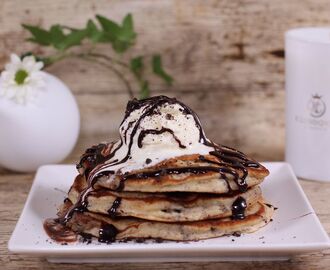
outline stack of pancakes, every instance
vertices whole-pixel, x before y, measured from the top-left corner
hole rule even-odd
[[[174,240],[196,240],[221,236],[229,234],[246,233],[254,232],[265,225],[270,221],[273,211],[273,207],[265,203],[259,185],[269,173],[261,164],[258,168],[248,168],[248,174],[245,180],[248,187],[245,192],[240,192],[239,187],[231,177],[224,178],[217,172],[209,172],[198,174],[168,174],[139,178],[129,178],[125,180],[125,185],[121,191],[113,191],[111,186],[107,184],[106,177],[100,178],[87,198],[87,211],[74,211],[72,216],[68,221],[66,225],[74,231],[84,235],[88,234],[96,237],[102,242],[110,242],[120,239],[129,239],[148,238]],[[155,166],[131,173],[138,175],[142,175],[147,172],[161,171],[167,168],[176,168],[205,166],[205,162],[201,162],[201,155],[190,155],[167,160],[160,163]],[[64,217],[67,212],[79,199],[87,184],[84,174],[80,174],[76,178],[68,194],[68,198],[61,208],[59,215]],[[205,156],[211,160],[216,161],[214,156]],[[213,164],[207,164],[215,168],[220,167]],[[237,168],[237,173],[242,175],[241,171]]]
[[[274,209],[270,204],[265,203],[259,185],[269,173],[264,166],[237,150],[216,144],[206,138],[197,116],[190,108],[176,100],[161,96],[140,101],[133,100],[128,104],[124,119],[120,127],[121,137],[119,141],[96,145],[86,150],[77,166],[79,173],[69,191],[68,196],[58,213],[59,218],[46,220],[44,226],[50,237],[58,241],[70,242],[77,239],[77,235],[88,237],[96,237],[101,242],[112,242],[116,240],[137,239],[158,239],[182,241],[206,239],[230,234],[251,233],[266,225],[271,219]],[[189,128],[189,132],[181,131]]]

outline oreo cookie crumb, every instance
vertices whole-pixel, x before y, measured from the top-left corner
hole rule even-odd
[[[239,232],[234,232],[232,235],[236,237],[240,237],[241,235],[241,233]]]
[[[160,238],[156,238],[155,241],[157,243],[163,243],[164,241],[164,240]]]
[[[138,238],[134,240],[136,241],[134,242],[139,243],[144,243],[146,239],[142,238]]]
[[[165,114],[167,115],[165,116],[167,120],[173,120],[174,119],[173,115],[172,115],[168,113],[169,114]]]

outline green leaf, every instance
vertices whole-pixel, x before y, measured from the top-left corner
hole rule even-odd
[[[103,36],[103,32],[98,29],[96,25],[92,20],[88,20],[86,27],[87,34],[86,32],[86,34],[89,39],[93,42],[95,43],[100,42],[102,42]]]
[[[134,32],[133,34],[128,32],[121,30],[116,40],[113,41],[112,46],[113,44],[113,49],[118,53],[122,53],[124,52],[131,47],[134,43],[135,38],[136,34]]]
[[[93,21],[94,20],[89,19],[87,23],[86,28],[89,33],[94,33],[99,31],[96,25]]]
[[[160,77],[169,85],[171,85],[173,81],[173,78],[167,73],[165,71],[162,66],[162,62],[161,57],[160,55],[154,55],[152,59],[152,64],[153,72]]]
[[[50,31],[49,31],[52,36],[52,40],[56,42],[56,41],[60,41],[60,40],[64,39],[65,35],[63,32],[63,31],[62,27],[58,24],[51,26]]]
[[[118,40],[124,44],[127,44],[128,46],[129,47],[134,44],[136,36],[136,33],[129,30],[122,29],[118,36]]]
[[[32,42],[37,43],[44,46],[48,46],[51,45],[51,40],[52,40],[50,32],[39,27],[25,24],[22,24],[22,27],[29,31],[32,35],[33,36],[27,39],[27,40]]]
[[[95,36],[99,33],[99,31],[95,23],[90,19],[89,19],[86,26],[87,35],[91,40],[95,40]]]
[[[96,15],[96,17],[102,28],[107,34],[107,38],[108,37],[110,41],[112,41],[116,40],[118,35],[120,31],[120,27],[118,24],[111,20],[106,18],[106,17],[100,15]]]
[[[83,30],[79,30],[73,31],[67,35],[66,35],[64,40],[61,43],[57,44],[57,48],[62,51],[63,51],[71,47],[78,45],[80,45],[82,41],[86,36],[87,34],[87,32],[84,28]]]
[[[123,19],[122,26],[107,18],[100,15],[95,16],[103,29],[102,38],[102,42],[110,42],[114,50],[118,53],[122,53],[126,51],[130,47],[133,45],[136,37],[136,33],[134,32],[133,19],[131,14],[129,14]]]
[[[126,30],[124,31],[129,31],[134,32],[134,28],[132,15],[130,13],[128,14],[127,14],[123,20],[122,27],[122,28]]]
[[[122,53],[126,51],[130,46],[130,44],[124,41],[116,40],[115,40],[112,45],[113,49],[118,53]]]
[[[135,76],[139,78],[140,76],[141,78],[141,75],[143,67],[143,57],[141,56],[137,56],[139,57],[132,58],[130,62],[130,68],[132,72],[133,72]]]
[[[61,26],[57,24],[58,25],[54,25],[50,28],[51,40],[52,45],[56,48],[59,49],[59,44],[66,38]]]
[[[149,85],[148,81],[144,81],[140,86],[140,99],[144,99],[150,97],[150,92]]]
[[[134,31],[133,19],[131,14],[127,14],[123,20],[119,35],[118,34],[118,39],[123,42],[126,42],[129,46],[133,45],[134,42],[136,37],[136,33]]]

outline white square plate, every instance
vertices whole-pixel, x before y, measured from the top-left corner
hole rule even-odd
[[[50,241],[43,228],[44,219],[56,216],[56,209],[63,201],[76,173],[75,167],[71,165],[50,165],[41,167],[37,173],[23,211],[9,242],[8,247],[11,252],[16,253],[47,257],[50,262],[97,262],[178,261],[261,260],[284,260],[295,254],[324,250],[330,247],[328,235],[324,230],[298,182],[290,166],[285,163],[263,163],[270,171],[270,176],[263,182],[262,187],[264,197],[278,208],[271,223],[257,232],[239,237],[230,236],[194,242],[133,243],[135,242],[122,243],[102,244],[95,241],[90,244],[82,243],[63,245]]]

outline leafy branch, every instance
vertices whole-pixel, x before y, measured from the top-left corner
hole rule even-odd
[[[44,46],[54,47],[55,51],[53,54],[46,56],[34,55],[38,60],[44,62],[45,66],[48,66],[69,57],[76,57],[97,63],[107,68],[119,77],[124,83],[131,98],[134,96],[130,81],[126,77],[122,70],[131,73],[139,85],[139,95],[141,99],[150,96],[149,82],[145,75],[146,64],[149,57],[141,55],[132,57],[127,63],[123,58],[123,54],[136,43],[137,34],[134,30],[133,16],[129,14],[124,17],[121,23],[117,23],[101,15],[96,15],[94,20],[88,20],[84,28],[80,29],[58,24],[52,25],[48,30],[38,26],[23,24],[22,26],[32,35],[26,40]],[[160,78],[168,85],[173,84],[173,78],[163,69],[161,56],[157,54],[152,56],[149,63],[154,74]],[[111,56],[106,54],[99,53],[96,49],[96,44],[110,44],[113,52]],[[92,49],[82,53],[75,53],[72,48],[81,46],[83,43],[87,42],[91,44]]]

